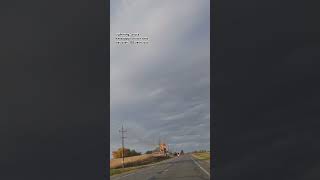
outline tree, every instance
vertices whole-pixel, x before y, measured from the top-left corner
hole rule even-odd
[[[136,152],[133,148],[133,150],[129,150],[127,157],[140,155],[142,154],[140,152]]]
[[[113,159],[114,158],[122,158],[122,154],[123,152],[122,148],[120,148],[117,150],[112,152]],[[128,157],[129,152],[130,150],[126,148],[124,148],[124,157]]]
[[[144,153],[146,154],[152,154],[153,151],[149,150]]]
[[[133,148],[133,150],[127,149],[129,148],[124,148],[124,157],[127,157],[141,155],[141,153],[140,152],[136,152]],[[122,158],[122,148],[120,148],[117,150],[112,152],[112,154],[113,158]]]

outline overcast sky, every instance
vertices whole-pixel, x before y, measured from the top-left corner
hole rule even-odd
[[[210,10],[210,0],[111,0],[111,68],[110,90],[111,106],[111,128],[110,132],[111,152],[121,146],[121,139],[118,131],[123,123],[127,131],[125,142],[126,147],[142,152],[153,149],[159,138],[166,140],[171,149],[189,151],[197,149],[210,149],[210,143],[210,40],[209,18]],[[145,45],[119,45],[115,43],[115,33],[133,33],[137,32],[150,38],[150,43]]]

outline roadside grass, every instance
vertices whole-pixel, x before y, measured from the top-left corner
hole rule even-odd
[[[208,152],[201,152],[197,153],[193,153],[192,155],[196,158],[200,160],[210,160],[210,153]]]
[[[127,172],[133,171],[139,169],[150,166],[151,165],[155,164],[164,160],[170,159],[170,157],[165,157],[161,158],[154,158],[153,161],[146,161],[142,163],[142,162],[133,163],[127,164],[127,167],[123,168],[110,168],[110,176],[116,175],[117,174],[121,174]]]
[[[128,157],[125,157],[124,162],[125,167],[139,166],[140,165],[148,164],[150,163],[159,161],[163,159],[166,159],[166,157],[165,157],[160,154],[145,154],[141,155]],[[110,162],[110,168],[113,169],[122,168],[122,158],[118,158],[116,159],[111,159]]]
[[[122,173],[131,171],[142,168],[143,167],[130,167],[126,168],[122,168],[114,169],[110,169],[110,176],[116,175],[117,174],[121,174]]]

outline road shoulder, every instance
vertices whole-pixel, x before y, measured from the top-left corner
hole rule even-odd
[[[208,175],[210,176],[210,160],[206,159],[202,159],[198,157],[200,156],[195,156],[193,153],[190,157],[199,168]]]

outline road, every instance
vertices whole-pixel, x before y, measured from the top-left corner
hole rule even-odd
[[[176,157],[156,164],[127,174],[112,176],[110,180],[206,180],[210,179],[210,166],[208,162],[198,160],[191,155],[187,154],[177,157]]]

